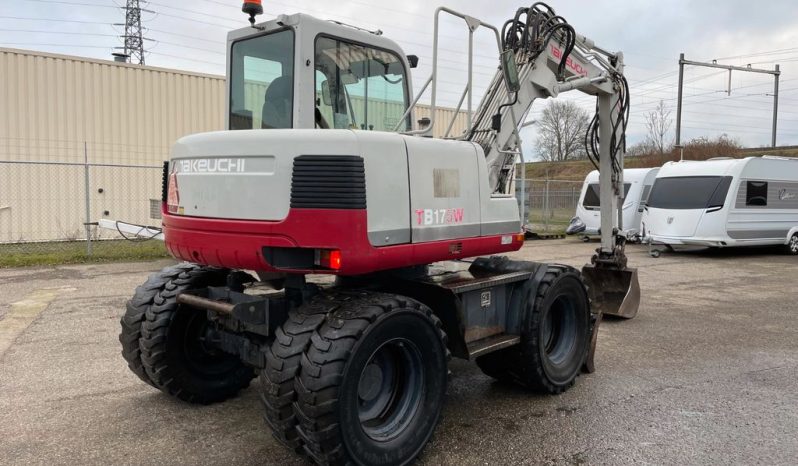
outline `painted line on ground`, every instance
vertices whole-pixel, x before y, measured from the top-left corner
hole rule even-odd
[[[24,332],[59,294],[76,290],[76,288],[68,287],[59,287],[57,288],[45,288],[34,291],[21,300],[10,304],[11,308],[0,321],[0,359],[4,354],[11,347],[20,334]]]

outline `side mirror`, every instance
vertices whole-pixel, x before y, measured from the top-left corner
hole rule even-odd
[[[501,55],[501,65],[505,83],[509,92],[514,93],[520,91],[520,83],[517,66],[515,59],[514,52],[511,50],[504,50]]]
[[[332,106],[332,101],[329,83],[326,79],[321,84],[322,102],[327,106]]]
[[[418,56],[414,55],[407,55],[407,59],[410,66],[410,68],[415,68],[418,66],[419,58]]]

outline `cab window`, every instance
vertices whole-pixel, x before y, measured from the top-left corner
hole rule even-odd
[[[232,46],[230,78],[230,129],[291,128],[293,115],[293,92],[294,34],[292,30],[284,30],[274,33],[245,39],[235,42]]]
[[[315,77],[316,99],[315,119],[317,128],[359,129],[381,131],[393,131],[408,106],[408,97],[406,73],[402,62],[396,54],[388,51],[364,46],[328,37],[318,37],[315,46]],[[409,122],[398,129],[403,131],[409,129]]]

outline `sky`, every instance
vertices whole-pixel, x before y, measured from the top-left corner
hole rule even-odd
[[[690,60],[773,69],[777,62],[781,67],[777,145],[798,145],[798,2],[787,0],[745,2],[738,0],[552,0],[548,3],[578,31],[606,49],[623,52],[632,95],[629,140],[632,144],[645,138],[645,116],[662,100],[676,117],[678,58],[681,52]],[[398,42],[406,53],[420,56],[420,65],[413,72],[414,90],[418,90],[431,72],[434,8],[444,5],[499,27],[523,5],[516,0],[449,0],[429,1],[323,0],[263,1],[265,14],[258,20],[268,20],[279,14],[299,12],[375,30]],[[123,0],[0,0],[0,46],[106,59],[122,44],[119,38],[124,20]],[[224,75],[226,32],[248,25],[239,0],[154,0],[140,3],[153,13],[143,13],[148,65]],[[682,140],[726,134],[747,147],[769,146],[771,140],[773,76],[735,71],[731,77],[731,94],[727,95],[728,71],[687,66],[685,70]],[[466,81],[467,30],[463,21],[447,17],[441,21],[440,56],[440,104],[454,107]],[[475,33],[475,105],[498,65],[495,39],[484,30]],[[596,99],[577,92],[562,96],[593,113]],[[523,131],[525,149],[534,156],[535,124]],[[547,102],[535,102],[529,120],[537,119]]]

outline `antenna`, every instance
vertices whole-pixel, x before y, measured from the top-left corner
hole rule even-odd
[[[125,24],[117,23],[114,25],[125,26],[124,34],[120,36],[123,39],[124,47],[115,47],[115,49],[123,49],[123,54],[114,54],[117,61],[126,61],[130,63],[137,63],[141,65],[145,65],[145,58],[144,41],[150,39],[143,36],[143,30],[141,16],[141,12],[154,13],[153,11],[142,8],[142,6],[147,6],[147,0],[127,0],[125,7],[119,7],[125,10]]]

